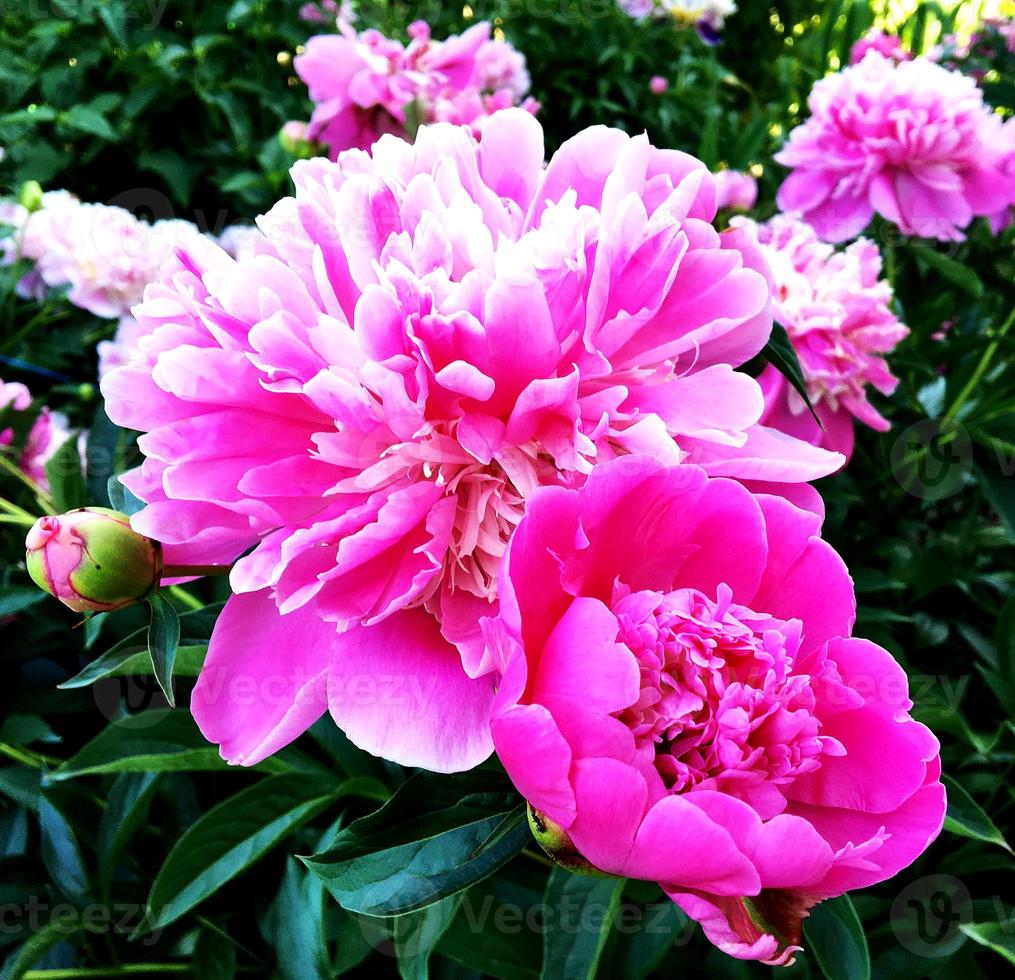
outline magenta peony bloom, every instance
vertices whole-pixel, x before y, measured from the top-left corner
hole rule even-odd
[[[758,353],[770,333],[769,287],[749,232],[716,233],[714,181],[699,160],[604,127],[588,129],[565,144],[544,170],[541,126],[517,108],[492,116],[480,144],[463,127],[423,126],[414,144],[385,137],[373,149],[295,164],[295,193],[258,222],[267,237],[259,254],[236,263],[209,242],[183,256],[185,270],[150,288],[136,315],[145,331],[137,358],[102,382],[110,418],[141,432],[145,464],[123,480],[148,506],[132,520],[137,531],[164,542],[169,565],[233,563],[233,597],[221,616],[192,706],[200,726],[231,761],[253,764],[291,740],[329,707],[337,723],[363,748],[407,764],[447,770],[472,766],[490,751],[487,715],[494,685],[479,620],[495,612],[499,561],[535,487],[579,482],[603,459],[638,451],[674,463],[690,457],[715,473],[792,485],[832,472],[842,458],[756,425],[764,404],[756,381],[731,369]],[[431,694],[405,701],[357,702],[349,687],[361,678],[414,678]],[[273,702],[234,703],[222,693],[236,675],[270,683]]]
[[[490,38],[491,24],[481,21],[460,35],[435,43],[425,22],[418,21],[409,26],[410,42],[407,47],[373,29],[359,34],[346,25],[339,34],[312,37],[294,63],[298,74],[307,84],[316,106],[306,136],[329,146],[333,157],[342,150],[353,148],[368,150],[382,134],[403,135],[420,122],[449,122],[470,127],[479,135],[490,114],[520,104],[533,114],[540,108],[532,99],[523,99],[530,85],[524,57],[507,42]]]
[[[777,202],[784,212],[800,212],[825,241],[842,242],[861,233],[876,212],[897,224],[906,235],[961,241],[963,229],[978,215],[991,215],[1015,203],[1015,176],[1005,170],[997,148],[1002,142],[1002,120],[987,108],[974,81],[922,58],[896,64],[871,50],[860,63],[816,83],[809,99],[811,118],[794,130],[776,160],[793,169],[778,192]]]
[[[717,208],[722,209],[730,209],[738,211],[748,211],[752,209],[756,202],[758,191],[757,182],[751,175],[737,171],[728,169],[718,171],[715,175],[717,194]]]
[[[571,866],[583,860],[608,873],[656,881],[720,949],[738,958],[785,964],[800,947],[801,920],[816,902],[890,878],[913,861],[940,832],[946,808],[936,738],[911,718],[906,675],[888,652],[866,640],[849,637],[855,609],[852,582],[839,556],[817,536],[821,519],[777,496],[753,495],[732,480],[709,480],[696,467],[665,467],[647,458],[627,457],[596,468],[582,489],[544,488],[532,495],[502,568],[500,618],[488,626],[491,644],[499,648],[507,667],[494,703],[492,729],[497,754],[534,811],[533,824]]]
[[[897,36],[889,34],[879,29],[873,29],[854,43],[850,52],[850,64],[855,65],[862,61],[868,51],[873,50],[885,57],[896,62],[911,60],[913,56],[903,48],[901,41]]]
[[[764,423],[786,433],[843,454],[848,460],[854,446],[853,418],[879,431],[887,431],[890,425],[867,399],[868,385],[889,396],[898,385],[882,355],[890,352],[909,332],[891,310],[892,290],[888,281],[880,278],[881,256],[875,243],[862,238],[841,251],[819,241],[813,228],[790,216],[778,215],[763,226],[736,219],[755,230],[772,271],[775,320],[786,329],[797,352],[810,398],[823,427],[819,426],[801,398],[774,367],[768,367],[759,378],[765,397]]]
[[[44,407],[33,423],[20,456],[16,461],[22,472],[44,490],[49,490],[45,466],[50,459],[71,436],[66,417]],[[28,388],[21,383],[0,381],[0,409],[11,408],[15,411],[25,411],[31,406],[32,396]],[[13,441],[14,433],[10,428],[0,431],[0,451],[6,451]]]

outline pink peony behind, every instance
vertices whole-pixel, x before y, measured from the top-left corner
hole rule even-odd
[[[886,58],[898,62],[912,59],[912,55],[903,48],[901,41],[898,37],[875,28],[855,42],[850,52],[850,64],[855,65],[862,61],[868,51],[874,50]]]
[[[753,208],[757,200],[758,188],[756,180],[749,174],[734,170],[725,169],[717,172],[715,176],[717,191],[717,208],[722,209],[729,209],[739,211],[748,211]]]
[[[46,472],[46,464],[71,435],[66,419],[62,414],[43,408],[33,423],[20,456],[15,461],[24,474],[44,490],[50,489]],[[31,405],[32,396],[28,388],[21,383],[0,381],[0,409],[11,407],[16,412],[26,411]],[[7,452],[13,441],[14,432],[11,428],[0,431],[0,451]]]
[[[888,431],[889,424],[867,398],[868,385],[889,396],[898,385],[884,358],[909,332],[891,310],[892,292],[889,282],[880,278],[882,259],[875,243],[862,238],[841,251],[819,241],[813,228],[790,216],[780,215],[761,225],[736,220],[755,229],[772,271],[775,320],[786,329],[798,355],[810,398],[823,427],[819,426],[798,393],[774,367],[768,367],[759,378],[765,397],[764,423],[796,437],[843,454],[848,459],[853,450],[853,418],[879,431]]]
[[[876,213],[898,225],[906,235],[961,241],[963,231],[976,216],[997,214],[1015,203],[1015,178],[1010,169],[1010,153],[1002,133],[1002,119],[987,108],[974,81],[922,58],[896,64],[872,49],[860,63],[816,83],[809,98],[811,117],[793,131],[776,160],[793,170],[780,188],[777,199],[781,211],[801,213],[826,241],[841,242],[861,234]]]
[[[318,35],[308,40],[305,52],[294,59],[297,72],[307,84],[316,106],[306,136],[330,147],[332,157],[348,148],[368,149],[384,134],[407,135],[421,122],[449,122],[470,127],[478,136],[490,114],[519,104],[534,114],[539,106],[526,96],[530,83],[523,56],[505,41],[492,38],[490,23],[480,22],[460,35],[434,42],[427,23],[419,21],[409,26],[410,42],[407,47],[373,29],[359,34],[346,25],[335,35]]]
[[[696,467],[665,467],[647,458],[627,457],[596,468],[582,489],[546,488],[536,492],[512,541],[501,573],[501,617],[487,626],[491,645],[501,651],[506,669],[494,702],[492,728],[497,755],[544,827],[555,830],[563,859],[581,858],[607,873],[657,881],[718,947],[734,957],[785,964],[801,946],[801,920],[818,901],[886,880],[915,860],[941,830],[946,808],[936,738],[911,718],[906,675],[886,650],[850,635],[855,607],[852,584],[840,557],[818,537],[820,518],[778,497],[751,494],[733,481],[708,479]]]
[[[760,351],[770,332],[769,288],[763,262],[747,230],[716,233],[714,181],[699,160],[601,126],[568,140],[544,169],[542,131],[532,116],[516,108],[490,117],[481,144],[463,127],[423,126],[414,145],[384,137],[372,149],[295,165],[296,193],[258,221],[265,238],[257,254],[236,262],[208,242],[180,256],[184,267],[134,311],[145,332],[135,358],[103,381],[109,415],[117,424],[139,430],[146,463],[123,480],[148,506],[133,519],[136,529],[165,543],[168,564],[232,563],[233,596],[219,622],[192,708],[204,732],[234,762],[254,764],[298,735],[327,708],[356,744],[401,763],[448,771],[473,765],[490,751],[487,718],[497,664],[483,644],[480,620],[496,612],[499,563],[531,493],[539,486],[579,484],[603,459],[643,452],[674,464],[692,458],[713,473],[794,486],[835,470],[842,458],[757,425],[764,404],[758,382],[732,369]],[[357,678],[398,680],[400,696],[359,701],[349,692]],[[239,704],[225,694],[234,678],[252,678],[271,692]]]

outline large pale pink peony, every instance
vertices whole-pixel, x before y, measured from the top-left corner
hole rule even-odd
[[[145,286],[156,279],[173,259],[176,248],[201,235],[195,224],[181,220],[163,220],[148,224],[123,207],[83,202],[65,190],[42,194],[40,209],[30,212],[18,205],[6,205],[7,219],[18,229],[3,252],[4,264],[23,258],[34,262],[34,270],[19,283],[20,294],[42,299],[50,289],[66,289],[69,302],[97,316],[114,319],[127,316],[132,305],[140,301]]]
[[[759,379],[765,395],[764,424],[850,457],[854,442],[853,418],[881,432],[889,430],[889,423],[868,400],[868,385],[889,396],[898,384],[882,355],[890,352],[909,332],[891,309],[893,295],[889,281],[880,278],[881,256],[875,243],[862,238],[840,251],[819,241],[812,227],[790,216],[780,215],[759,226],[738,218],[737,223],[754,229],[768,260],[774,281],[773,298],[775,318],[787,331],[797,353],[810,398],[821,424],[816,421],[800,396],[774,367],[768,366]]]
[[[982,94],[973,80],[922,58],[896,64],[872,49],[860,63],[817,82],[809,98],[811,117],[793,131],[776,160],[793,169],[776,197],[782,211],[800,211],[826,241],[841,242],[861,234],[876,212],[895,224],[907,235],[961,241],[962,231],[977,215],[993,215],[1015,202],[1015,179],[997,148],[1002,142],[1002,120],[984,104]]]
[[[349,148],[369,149],[382,134],[403,135],[418,122],[447,122],[470,126],[478,135],[490,114],[520,104],[533,113],[539,108],[534,101],[524,99],[530,84],[523,56],[505,41],[491,38],[491,24],[480,22],[460,35],[434,42],[427,23],[418,21],[409,26],[410,42],[407,47],[373,29],[357,34],[349,25],[341,25],[339,34],[312,36],[294,63],[299,76],[306,82],[315,105],[307,136],[329,146],[332,157]]]
[[[496,751],[516,786],[535,810],[533,822],[565,863],[584,861],[608,873],[656,881],[719,948],[736,957],[785,964],[800,947],[801,920],[816,902],[887,879],[912,862],[938,834],[946,811],[936,738],[911,718],[906,675],[887,651],[868,641],[848,636],[854,619],[853,585],[839,556],[818,537],[820,518],[778,496],[754,495],[730,480],[708,479],[696,467],[666,467],[645,458],[629,457],[598,466],[581,489],[545,488],[533,494],[502,569],[500,618],[488,624],[491,646],[501,651],[506,669],[494,703],[492,727]]]
[[[601,460],[640,451],[675,464],[690,458],[715,473],[795,487],[835,469],[842,458],[758,425],[764,402],[757,381],[732,369],[758,353],[770,333],[769,285],[748,231],[716,232],[713,178],[698,160],[602,126],[586,130],[565,144],[544,169],[541,126],[518,108],[491,116],[480,144],[464,127],[423,126],[414,145],[390,136],[366,152],[301,162],[293,170],[296,192],[258,222],[266,237],[255,255],[236,262],[207,241],[181,255],[185,269],[150,290],[135,313],[145,331],[134,359],[102,382],[109,416],[138,431],[146,462],[123,481],[149,505],[133,519],[136,529],[165,543],[167,564],[232,563],[233,597],[221,616],[193,702],[195,718],[230,761],[254,764],[305,730],[327,707],[356,744],[403,763],[448,770],[472,766],[490,751],[488,716],[496,667],[482,641],[480,619],[495,612],[499,563],[529,495],[541,484],[578,484]],[[356,683],[378,684],[389,678],[399,693],[356,699]],[[255,694],[239,700],[227,694],[237,677],[252,681]]]

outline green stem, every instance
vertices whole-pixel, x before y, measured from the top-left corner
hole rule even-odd
[[[177,600],[182,604],[193,610],[198,610],[204,608],[204,603],[199,599],[189,593],[180,586],[170,586],[167,591]]]
[[[989,369],[1000,345],[1007,333],[1015,322],[1015,311],[1013,311],[984,351],[973,373],[950,407],[946,411],[944,418],[954,420],[965,403],[976,389]]]
[[[26,485],[35,495],[39,501],[40,505],[45,512],[52,515],[56,513],[52,497],[37,483],[29,477],[13,462],[5,456],[0,453],[0,468]]]
[[[36,769],[43,769],[50,765],[60,765],[64,760],[0,742],[0,755],[5,756],[29,768]]]
[[[198,577],[229,574],[232,566],[228,565],[168,565],[163,567],[160,578]]]
[[[40,970],[30,970],[23,974],[23,980],[76,980],[76,978],[102,978],[150,974],[189,973],[193,971],[190,964],[147,963],[129,964],[117,967],[93,968],[79,968]]]

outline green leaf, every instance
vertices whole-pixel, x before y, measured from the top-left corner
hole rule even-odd
[[[942,779],[947,791],[948,803],[944,829],[959,836],[1000,846],[1011,853],[1011,848],[1000,831],[989,817],[964,788],[955,779],[943,774]]]
[[[89,892],[88,878],[80,848],[74,831],[66,818],[45,793],[39,799],[40,854],[50,876],[67,898],[77,902],[83,901]]]
[[[173,669],[180,640],[180,620],[175,608],[160,592],[156,591],[149,596],[148,601],[151,612],[151,620],[148,628],[147,639],[148,651],[155,676],[171,707],[176,705],[172,684]]]
[[[12,616],[29,608],[40,602],[47,597],[47,593],[34,586],[8,586],[0,597],[0,618]]]
[[[20,805],[32,811],[38,811],[41,787],[41,776],[39,770],[27,769],[19,766],[0,768],[0,793]]]
[[[399,974],[402,980],[429,980],[429,959],[436,946],[454,919],[464,893],[460,892],[417,911],[397,918],[393,921],[395,949]]]
[[[66,915],[57,915],[39,929],[33,932],[13,957],[6,963],[3,971],[0,975],[0,980],[19,980],[49,952],[60,943],[72,940],[82,931],[79,916],[75,913]],[[62,906],[61,911],[69,908]]]
[[[75,676],[59,685],[64,690],[88,686],[106,677],[123,675],[146,674],[153,670],[152,662],[147,650],[147,627],[132,633],[91,662]],[[215,603],[198,610],[184,613],[179,618],[181,638],[177,653],[176,674],[184,676],[197,676],[218,615],[223,607],[224,603]]]
[[[107,493],[112,509],[130,516],[144,509],[145,503],[138,498],[122,484],[117,476],[111,476],[107,483]]]
[[[959,925],[960,930],[979,944],[995,951],[1015,966],[1015,920],[1011,919],[1005,922],[967,923]]]
[[[871,968],[869,952],[863,928],[850,899],[846,894],[837,898],[821,902],[812,909],[809,916],[803,921],[807,947],[814,957],[827,980],[870,980]]]
[[[910,242],[909,246],[912,252],[922,265],[929,267],[976,299],[982,297],[984,292],[984,284],[974,271],[967,266],[928,246],[917,242]]]
[[[193,963],[193,975],[204,980],[230,980],[237,974],[237,964],[236,947],[227,937],[206,928],[199,936],[195,948]]]
[[[46,463],[45,470],[55,508],[59,514],[87,505],[87,490],[81,467],[81,460],[76,438],[72,437],[67,439],[57,451]]]
[[[531,840],[520,799],[502,774],[481,770],[447,776],[421,772],[406,782],[384,806],[341,831],[327,851],[302,860],[345,909],[375,916],[399,915],[424,908],[485,878],[507,862]]]
[[[100,876],[104,889],[112,879],[120,854],[146,816],[152,799],[162,779],[162,773],[123,773],[116,777],[109,792],[107,804],[100,821],[97,848]]]
[[[90,774],[112,772],[150,772],[224,770],[229,768],[221,758],[217,749],[205,740],[187,711],[178,709],[169,711],[158,710],[141,713],[112,723],[70,759],[51,773],[50,778],[58,781]]]
[[[87,105],[78,104],[71,107],[62,117],[62,122],[67,126],[72,129],[102,138],[109,141],[116,141],[119,135],[102,113]]]
[[[166,859],[153,884],[148,903],[147,930],[160,929],[177,920],[275,847],[281,840],[342,797],[360,792],[365,788],[362,780],[349,780],[336,786],[323,786],[318,778],[301,774],[282,774],[265,779],[231,797],[205,813],[179,839]]]
[[[297,859],[289,857],[283,881],[266,923],[266,933],[276,952],[276,967],[286,980],[326,980],[330,974],[324,924],[326,892],[320,880],[307,872]]]
[[[607,878],[576,874],[561,868],[554,868],[550,875],[544,897],[546,919],[541,977],[545,980],[590,980],[595,976],[622,894],[624,879],[611,877]]]
[[[786,379],[803,399],[815,420],[822,425],[811,403],[797,353],[785,328],[780,323],[773,323],[772,332],[768,341],[761,353]]]

